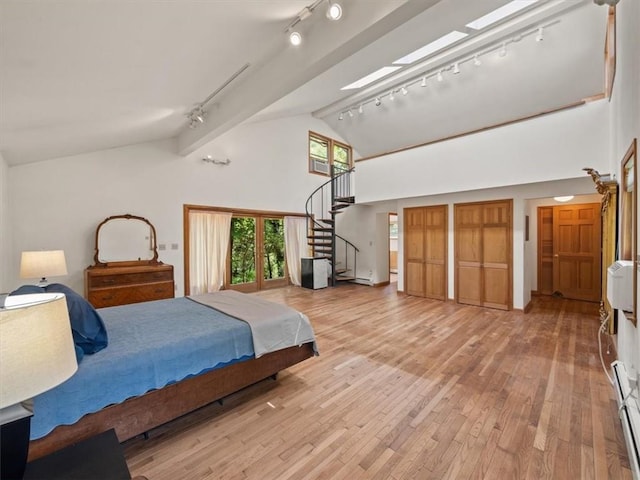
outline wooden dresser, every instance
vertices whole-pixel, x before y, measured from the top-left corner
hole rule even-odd
[[[88,267],[85,271],[85,297],[95,308],[99,308],[170,298],[174,298],[174,283],[173,266],[160,263],[155,265],[117,266],[96,266]]]

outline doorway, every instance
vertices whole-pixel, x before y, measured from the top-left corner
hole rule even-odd
[[[598,202],[597,203],[578,204],[538,207],[538,293],[545,295],[556,295],[571,299],[599,302],[601,295],[601,223],[600,212],[601,206]]]
[[[398,268],[398,218],[397,213],[389,213],[388,217],[389,227],[389,280],[391,284],[397,282]]]

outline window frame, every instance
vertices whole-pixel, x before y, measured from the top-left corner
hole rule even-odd
[[[348,159],[348,169],[353,169],[353,151],[351,146],[343,142],[310,130],[308,133],[308,169],[309,173],[329,177],[330,175],[331,168],[334,164],[334,146],[338,146],[345,149],[347,151]],[[327,161],[329,168],[327,172],[323,172],[319,171],[314,168],[314,160],[318,160],[318,158],[311,155],[311,148],[312,138],[319,142],[327,143]]]

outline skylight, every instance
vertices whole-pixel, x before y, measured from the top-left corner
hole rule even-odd
[[[465,25],[473,29],[478,30],[482,29],[507,17],[537,2],[539,0],[514,0]]]
[[[395,64],[407,65],[432,54],[468,36],[468,34],[454,30],[407,55],[393,62]]]
[[[356,89],[361,88],[391,73],[403,67],[395,66],[385,66],[362,78],[348,85],[341,88],[341,90]]]

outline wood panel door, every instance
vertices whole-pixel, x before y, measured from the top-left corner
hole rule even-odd
[[[553,242],[553,206],[547,206],[545,207],[538,207],[538,268],[537,276],[538,280],[538,293],[545,295],[550,295],[554,292],[553,283],[553,274],[554,270],[553,265],[554,261]]]
[[[483,249],[483,205],[479,204],[455,205],[455,229],[454,233],[456,261],[456,296],[459,303],[482,306],[483,302],[483,261],[482,257]]]
[[[447,263],[448,205],[440,205],[442,206],[425,207],[425,275],[426,279],[425,292],[425,297],[441,300],[446,300],[447,296]]]
[[[426,256],[425,247],[425,212],[423,207],[418,208],[410,208],[404,209],[404,233],[405,245],[404,249],[405,265],[405,292],[410,295],[417,296],[425,296],[425,268],[424,268]]]
[[[447,300],[447,255],[448,205],[408,208],[404,210],[405,266],[405,292],[410,295],[419,296],[441,300]]]
[[[553,284],[554,292],[558,292],[567,298],[590,301],[600,301],[601,287],[601,230],[600,203],[558,206],[554,207],[553,216],[554,247],[553,266]]]
[[[512,200],[498,201],[455,205],[455,230],[456,300],[460,303],[507,310],[512,308]]]

